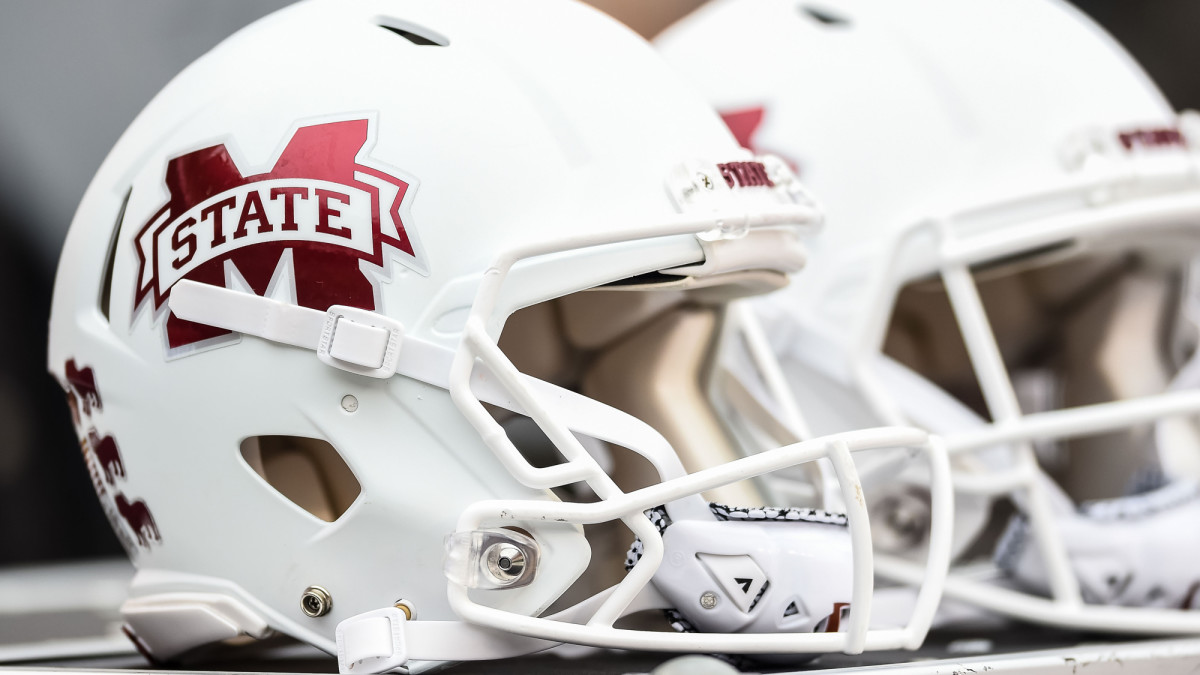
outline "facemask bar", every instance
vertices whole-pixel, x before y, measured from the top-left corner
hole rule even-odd
[[[718,356],[718,363],[724,382],[717,386],[731,414],[739,418],[742,424],[752,428],[739,435],[744,454],[814,438],[793,394],[757,315],[747,302],[738,301],[728,305],[726,319],[727,333],[722,339],[741,341],[748,363],[741,366],[725,363]],[[804,504],[820,504],[825,510],[844,511],[846,507],[840,496],[836,475],[827,461],[822,460],[812,464],[806,481],[788,476],[764,485],[772,503]],[[774,409],[770,409],[742,384],[738,369],[748,366],[761,378],[762,394],[769,398]],[[895,463],[902,463],[906,458],[899,457]]]
[[[609,647],[675,651],[780,652],[860,651],[864,649],[915,648],[923,639],[940,594],[941,577],[948,565],[951,499],[948,468],[939,445],[908,430],[878,430],[790,445],[686,476],[678,464],[660,476],[665,482],[625,495],[585,449],[549,403],[534,393],[497,345],[501,287],[516,263],[539,256],[617,242],[680,235],[703,235],[711,241],[748,236],[754,229],[810,222],[815,214],[807,207],[789,205],[766,208],[752,214],[716,214],[601,235],[526,247],[503,254],[489,269],[477,292],[451,372],[450,389],[453,401],[509,471],[526,486],[544,489],[584,480],[603,501],[596,504],[491,501],[474,505],[460,518],[459,532],[474,530],[486,521],[547,518],[585,525],[620,518],[646,546],[641,560],[581,625],[544,618],[522,616],[473,603],[465,586],[449,583],[449,601],[458,614],[473,624],[543,639]],[[645,509],[696,495],[704,490],[827,456],[838,475],[847,505],[854,551],[854,591],[850,630],[844,634],[770,635],[665,634],[612,628],[612,624],[624,614],[648,585],[663,556],[662,536],[643,514]],[[929,454],[934,480],[936,518],[927,579],[923,582],[916,611],[905,629],[868,631],[870,599],[873,591],[872,552],[864,499],[849,452],[879,447],[920,447]],[[540,468],[531,466],[480,402],[470,385],[477,361],[495,376],[497,384],[534,420],[567,460],[561,464]],[[609,436],[613,440],[641,454],[641,447]]]
[[[757,317],[746,302],[734,302],[728,309],[732,322],[744,340],[752,363],[762,377],[767,390],[779,407],[780,423],[799,440],[806,440],[812,438],[812,433],[788,385],[784,374]]]
[[[883,347],[891,307],[903,280],[936,271],[942,278],[973,367],[994,422],[981,429],[946,435],[946,445],[951,455],[1007,445],[1013,449],[1014,465],[1002,473],[983,476],[955,473],[955,489],[965,494],[1000,495],[1008,493],[1028,515],[1047,570],[1052,598],[1047,600],[954,575],[947,581],[946,595],[999,612],[1035,622],[1122,632],[1190,634],[1200,632],[1200,614],[1181,611],[1085,605],[1065,547],[1054,522],[1051,495],[1031,446],[1034,440],[1056,440],[1105,432],[1174,416],[1200,414],[1200,391],[1171,391],[1156,395],[1027,415],[1023,415],[969,268],[973,265],[1067,241],[1100,237],[1108,233],[1200,220],[1200,190],[1195,179],[1200,173],[1194,152],[1187,153],[1186,160],[1141,167],[1108,162],[1105,174],[1081,176],[1064,186],[918,223],[899,235],[888,249],[895,254],[873,279],[867,323],[859,327],[852,362],[853,377],[881,419],[890,424],[905,424],[905,415],[895,406],[875,369]],[[1091,208],[1036,219],[998,231],[964,235],[972,221],[985,220],[1007,210],[1032,211],[1063,203],[1085,204]],[[934,237],[938,253],[932,270],[901,269],[905,247],[918,237]],[[910,583],[919,578],[913,564],[880,555],[878,570],[885,576]]]
[[[827,457],[841,480],[842,495],[850,506],[849,519],[853,544],[854,586],[850,627],[846,633],[782,634],[732,634],[663,633],[613,628],[612,624],[632,605],[662,561],[664,543],[653,527],[640,562],[583,624],[518,615],[472,602],[465,586],[451,584],[449,596],[453,609],[471,623],[548,640],[613,648],[734,653],[797,653],[842,651],[855,654],[867,649],[915,649],[923,641],[940,596],[941,577],[948,565],[951,522],[946,507],[952,508],[948,466],[937,441],[916,430],[884,428],[846,433],[782,447],[595,503],[548,504],[540,501],[491,501],[474,503],[460,518],[459,531],[471,531],[487,523],[553,518],[571,523],[591,524],[620,519],[628,524],[654,505],[669,503],[728,483]],[[887,447],[923,449],[930,457],[934,488],[932,501],[935,514],[928,566],[909,625],[898,629],[868,630],[873,579],[869,524],[850,453]],[[642,579],[632,574],[645,564],[650,571]]]

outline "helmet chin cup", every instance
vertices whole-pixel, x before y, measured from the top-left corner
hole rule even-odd
[[[849,530],[843,525],[798,521],[734,521],[718,522],[686,521],[673,524],[664,534],[665,559],[654,578],[655,586],[697,631],[708,633],[752,632],[757,633],[816,632],[819,624],[840,606],[850,606],[853,582],[852,570],[844,562],[853,555]]]

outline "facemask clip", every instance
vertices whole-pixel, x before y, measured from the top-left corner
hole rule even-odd
[[[476,530],[448,535],[445,541],[444,573],[450,581],[469,588],[484,589],[501,589],[527,586],[534,580],[539,556],[538,544],[531,538],[511,530]]]

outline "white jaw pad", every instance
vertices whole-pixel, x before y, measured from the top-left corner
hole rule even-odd
[[[1200,554],[1200,540],[1189,534],[1200,515],[1200,486],[1191,482],[1176,482],[1149,492],[1113,499],[1085,503],[1078,511],[1059,515],[1056,520],[1085,601],[1096,604],[1133,607],[1153,607],[1175,610],[1192,610],[1200,596],[1194,561]],[[1045,566],[1026,520],[1018,517],[1011,521],[996,553],[997,564],[1021,583],[1042,592],[1048,589]]]

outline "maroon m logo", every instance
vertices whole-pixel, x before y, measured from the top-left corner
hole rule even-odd
[[[371,137],[370,120],[360,119],[305,126],[297,130],[269,171],[246,176],[239,170],[225,145],[216,145],[179,156],[168,162],[165,179],[170,199],[136,234],[139,269],[135,308],[148,303],[156,313],[163,307],[175,283],[183,279],[265,295],[281,284],[298,305],[323,311],[335,303],[376,311],[373,281],[359,268],[362,261],[382,270],[388,257],[423,272],[419,249],[401,218],[401,207],[414,182],[365,163]],[[228,334],[225,330],[186,321],[169,314],[166,323],[168,348],[172,350]]]

